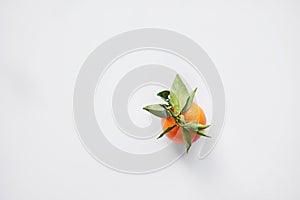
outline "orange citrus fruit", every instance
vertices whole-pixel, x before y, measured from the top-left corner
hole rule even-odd
[[[182,113],[184,116],[186,122],[196,122],[205,125],[206,123],[206,117],[201,107],[194,103],[192,103],[189,109],[183,113]],[[174,128],[166,134],[168,138],[179,144],[183,144],[185,143],[183,138],[182,131],[182,127],[178,126]],[[175,123],[175,121],[173,117],[172,116],[167,118],[162,119],[162,122],[163,130],[165,130],[169,127],[173,126]],[[200,138],[200,135],[194,133],[190,131],[189,131],[192,137],[192,142],[194,142]]]

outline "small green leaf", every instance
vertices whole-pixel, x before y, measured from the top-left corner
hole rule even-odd
[[[155,104],[153,105],[149,105],[143,108],[145,110],[149,112],[158,117],[163,118],[168,118],[170,116],[168,111],[165,109],[163,105],[159,104]]]
[[[187,154],[190,148],[192,143],[192,139],[191,135],[187,129],[183,128],[182,129],[183,139],[184,139],[186,146],[186,150]]]
[[[195,88],[189,96],[184,107],[181,112],[184,112],[188,110],[193,102],[195,94],[197,90],[197,88]]]
[[[156,95],[160,97],[165,101],[168,102],[170,101],[169,98],[170,92],[171,91],[165,90],[160,92]]]
[[[200,130],[194,133],[196,133],[196,134],[206,137],[211,138],[211,136],[209,136],[202,131]]]
[[[189,96],[188,91],[185,85],[179,75],[177,74],[174,81],[173,81],[170,93],[170,102],[177,114],[179,114],[185,105],[187,100]],[[171,102],[176,103],[174,106]],[[175,99],[176,96],[176,101]],[[176,109],[175,107],[176,105]]]
[[[203,125],[199,123],[193,122],[189,122],[182,124],[182,126],[189,129],[194,132],[196,132],[207,128],[211,126],[209,125]]]
[[[170,94],[170,103],[172,106],[174,110],[175,114],[179,114],[180,112],[180,107],[178,99],[176,95],[171,91]]]
[[[162,132],[157,138],[158,140],[160,138],[173,129],[173,128],[177,126],[176,124],[174,125],[170,127],[169,127]]]

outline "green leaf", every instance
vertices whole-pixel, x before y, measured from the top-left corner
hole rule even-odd
[[[182,129],[183,139],[184,139],[186,146],[186,150],[187,154],[190,148],[192,143],[192,139],[191,135],[187,129],[183,128]]]
[[[181,126],[192,131],[197,134],[205,137],[209,137],[209,138],[211,137],[204,133],[203,130],[211,126],[209,125],[203,125],[199,123],[193,122],[188,122],[181,125]]]
[[[182,124],[182,126],[189,129],[194,132],[200,131],[209,127],[211,126],[209,125],[203,125],[199,123],[193,122],[189,122]]]
[[[194,133],[196,133],[196,134],[206,137],[211,138],[211,136],[209,136],[202,131],[200,130]]]
[[[174,125],[170,127],[169,127],[162,132],[157,138],[158,140],[160,138],[173,129],[173,128],[177,126],[176,124]]]
[[[180,113],[180,107],[178,99],[176,95],[171,91],[170,94],[170,104],[172,105],[172,109],[173,108],[176,115]]]
[[[168,102],[170,101],[169,98],[170,92],[171,91],[165,90],[160,92],[156,95],[160,97],[165,101]]]
[[[189,95],[188,91],[185,85],[178,74],[177,74],[174,81],[173,81],[170,93],[170,102],[172,106],[173,106],[176,113],[179,114],[185,105]]]
[[[170,116],[168,111],[165,109],[163,105],[159,104],[155,104],[153,105],[149,105],[143,108],[145,110],[149,112],[158,117],[163,118],[168,118]]]
[[[195,88],[189,96],[184,107],[181,112],[184,112],[188,110],[193,102],[195,94],[197,90],[197,88]]]

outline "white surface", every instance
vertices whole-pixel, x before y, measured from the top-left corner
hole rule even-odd
[[[0,6],[0,175],[0,199],[8,200],[23,199],[117,199],[121,198],[144,199],[217,199],[299,199],[300,167],[299,100],[299,75],[300,27],[299,20],[300,3],[296,1],[212,1],[154,1],[145,2],[141,1],[118,1],[96,2],[50,1],[46,2],[34,1],[1,1]],[[221,139],[212,154],[204,160],[200,161],[183,158],[170,167],[156,173],[144,175],[129,175],[113,171],[96,162],[85,150],[80,143],[74,129],[72,115],[72,96],[75,79],[81,65],[92,50],[105,40],[118,33],[142,27],[154,27],[171,29],[184,34],[197,42],[205,49],[216,65],[223,79],[227,100],[227,111],[225,128]]]

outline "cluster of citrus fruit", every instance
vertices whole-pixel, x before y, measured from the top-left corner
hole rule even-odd
[[[203,131],[211,125],[206,125],[206,118],[204,112],[200,106],[193,102],[194,98],[197,88],[195,89],[189,94],[187,89],[185,85],[179,75],[177,74],[170,90],[166,90],[162,91],[157,94],[166,103],[160,104],[149,105],[143,108],[144,109],[156,116],[162,118],[162,122],[163,132],[157,137],[160,138],[165,135],[170,139],[179,144],[186,144],[186,152],[188,152],[193,142],[200,138],[200,136],[210,137]]]

